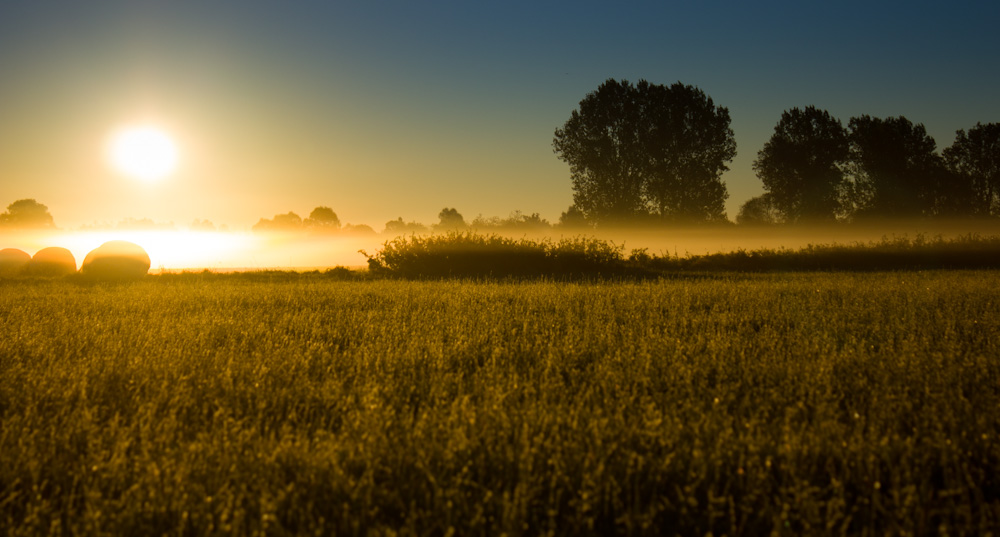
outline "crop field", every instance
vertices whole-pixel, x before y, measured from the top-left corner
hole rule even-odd
[[[342,280],[327,274],[163,274],[128,283],[88,283],[64,279],[0,280],[0,535],[175,535],[230,534],[457,535],[757,535],[770,534],[850,535],[997,534],[1000,518],[1000,271],[939,270],[883,272],[690,273],[632,282]]]

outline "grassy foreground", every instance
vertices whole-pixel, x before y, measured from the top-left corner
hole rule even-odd
[[[887,273],[818,273],[694,276],[630,283],[339,281],[317,275],[259,277],[166,274],[120,285],[82,285],[64,280],[0,280],[0,533],[9,535],[396,534],[595,534],[678,535],[845,534],[988,534],[1000,525],[1000,273],[987,271]]]

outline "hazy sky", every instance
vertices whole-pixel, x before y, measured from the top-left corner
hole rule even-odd
[[[732,219],[744,200],[762,191],[750,165],[784,109],[815,105],[847,122],[852,115],[905,116],[926,126],[941,148],[951,144],[956,129],[1000,120],[1000,7],[994,2],[561,2],[246,1],[196,1],[4,0],[0,5],[0,208],[20,198],[34,198],[47,205],[61,227],[145,217],[184,226],[197,218],[245,230],[263,216],[294,211],[305,217],[315,205],[331,206],[345,222],[366,223],[379,230],[393,217],[432,223],[441,207],[455,207],[466,216],[504,216],[516,209],[555,220],[572,201],[568,167],[551,152],[551,138],[581,99],[608,78],[696,85],[730,111],[739,151],[724,179],[731,195],[726,207]],[[102,152],[106,138],[119,124],[152,121],[172,133],[181,149],[181,166],[173,176],[153,185],[137,182],[111,170]]]

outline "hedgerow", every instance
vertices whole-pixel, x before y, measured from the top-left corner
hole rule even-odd
[[[366,254],[371,275],[410,278],[516,278],[535,277],[578,278],[583,277],[644,278],[680,272],[713,272],[830,271],[860,271],[1000,268],[1000,236],[983,237],[975,233],[946,240],[939,236],[929,240],[926,236],[885,238],[876,242],[847,244],[811,245],[798,249],[758,249],[699,255],[676,256],[651,254],[645,249],[634,249],[626,258],[624,245],[589,237],[564,238],[557,241],[545,239],[512,238],[496,234],[484,235],[473,232],[455,232],[444,235],[402,236],[386,242],[381,250],[372,255]]]

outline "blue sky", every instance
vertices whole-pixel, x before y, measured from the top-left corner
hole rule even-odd
[[[609,78],[696,85],[731,112],[738,154],[724,178],[731,194],[726,207],[732,219],[742,202],[762,191],[750,165],[784,109],[813,105],[826,109],[845,123],[854,115],[897,116],[925,124],[941,149],[951,143],[956,129],[1000,120],[998,53],[1000,8],[994,3],[844,2],[826,4],[797,2],[489,2],[13,1],[0,3],[0,205],[28,196],[47,204],[61,227],[145,217],[185,225],[197,217],[238,229],[290,209],[304,215],[317,205],[332,206],[342,220],[378,228],[395,217],[431,223],[442,206],[455,207],[466,216],[505,216],[511,211],[538,212],[553,222],[571,202],[569,171],[551,151],[551,136],[587,93]],[[117,124],[154,121],[176,137],[183,158],[176,175],[154,185],[138,184],[114,173],[101,158],[101,142]]]

